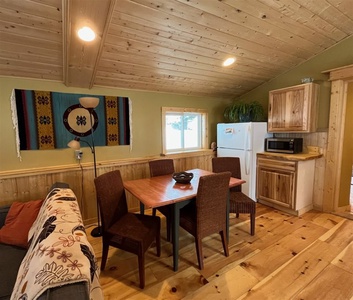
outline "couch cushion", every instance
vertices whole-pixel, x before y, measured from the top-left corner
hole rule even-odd
[[[57,287],[46,290],[42,295],[38,297],[38,300],[61,300],[66,299],[85,300],[89,300],[90,298],[88,291],[87,283],[85,282],[77,282],[79,283],[75,283],[61,286],[62,287]]]
[[[40,208],[44,200],[35,200],[37,201],[21,202],[16,202],[12,203],[8,213],[5,221],[5,225],[0,229],[0,243],[18,246],[20,247],[27,248],[28,237],[28,233],[30,229],[38,214]]]
[[[0,244],[0,255],[1,253],[0,262],[0,299],[10,299],[11,294],[16,281],[17,273],[20,265],[26,253],[26,249],[21,248],[4,244]]]

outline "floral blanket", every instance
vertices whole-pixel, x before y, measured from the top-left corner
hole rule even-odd
[[[71,189],[56,188],[49,193],[40,210],[36,219],[29,232],[29,247],[27,253],[20,266],[11,299],[36,299],[49,288],[85,281],[89,289],[90,299],[103,299],[102,291],[99,282],[99,270],[93,250],[87,239],[76,197]]]

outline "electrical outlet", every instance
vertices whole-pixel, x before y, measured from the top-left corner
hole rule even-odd
[[[81,160],[82,158],[83,152],[80,150],[75,150],[75,156],[76,160]]]

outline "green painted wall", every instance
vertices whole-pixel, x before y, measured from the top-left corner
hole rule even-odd
[[[16,150],[15,133],[12,123],[10,101],[10,96],[13,89],[25,89],[44,90],[73,93],[86,93],[100,95],[107,95],[124,96],[129,97],[132,101],[132,149],[128,146],[97,147],[96,152],[97,158],[97,162],[101,161],[148,156],[155,156],[160,154],[162,150],[161,133],[161,107],[165,106],[199,108],[207,109],[209,113],[209,144],[216,139],[216,124],[222,121],[223,110],[225,105],[230,101],[220,99],[204,97],[194,97],[174,94],[145,92],[128,90],[99,88],[89,89],[69,88],[60,83],[40,80],[30,80],[0,77],[0,141],[1,145],[0,150],[0,171],[17,170],[52,166],[76,164],[73,150],[69,149],[21,151],[22,161],[17,158]],[[83,148],[83,163],[88,162],[92,162],[93,158],[88,148]]]
[[[16,151],[15,134],[12,123],[10,104],[10,96],[12,89],[32,89],[74,93],[85,93],[101,95],[127,96],[133,101],[132,116],[132,131],[133,139],[131,151],[129,146],[97,147],[97,161],[113,160],[118,159],[159,155],[162,149],[161,138],[161,106],[168,106],[202,108],[208,109],[209,115],[209,143],[216,140],[216,124],[223,121],[223,110],[229,103],[229,99],[220,99],[204,97],[195,97],[173,94],[136,91],[130,90],[99,88],[89,89],[69,88],[60,83],[41,80],[31,80],[0,77],[0,144],[0,171],[7,171],[49,166],[66,165],[76,164],[72,149],[25,151],[21,151],[22,161],[17,158]],[[353,64],[353,37],[352,37],[327,50],[323,53],[295,68],[275,78],[237,99],[249,101],[257,100],[267,109],[269,91],[275,89],[293,85],[300,84],[303,77],[313,77],[315,82],[319,83],[321,88],[319,114],[319,128],[327,128],[328,124],[330,91],[330,84],[327,80],[327,76],[321,72],[346,65]],[[84,155],[83,162],[92,162],[92,156],[87,148],[83,148]]]
[[[350,37],[335,46],[316,56],[308,61],[265,83],[246,94],[234,100],[253,101],[259,101],[264,106],[267,112],[268,106],[268,94],[270,90],[301,84],[301,79],[305,77],[310,77],[314,78],[314,82],[320,84],[319,109],[318,130],[327,128],[329,123],[330,90],[331,84],[328,80],[328,75],[321,72],[348,65],[353,64],[353,37]]]

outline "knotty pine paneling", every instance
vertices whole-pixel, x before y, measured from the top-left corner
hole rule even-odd
[[[82,169],[79,165],[65,166],[59,166],[56,168],[44,168],[33,170],[24,170],[9,172],[0,172],[0,206],[8,205],[15,201],[25,202],[31,200],[44,199],[51,187],[56,182],[63,182],[68,183],[76,195],[79,203],[82,216],[85,224],[93,224],[96,220],[96,199],[94,183],[94,173],[92,164],[82,164]],[[150,157],[104,162],[99,162],[97,168],[98,175],[114,170],[119,169],[122,175],[123,180],[131,180],[149,177],[149,170],[148,161],[154,159],[159,159],[162,157]],[[168,155],[168,158],[173,158],[176,172],[197,168],[212,171],[211,160],[215,153],[211,150],[207,150],[200,152],[191,152],[186,154]],[[137,211],[139,208],[139,201],[134,197],[127,193],[128,206],[130,211]]]
[[[2,0],[0,4],[0,75],[7,76],[52,80],[63,82],[68,86],[81,87],[109,87],[173,93],[188,95],[235,99],[258,86],[271,80],[352,36],[353,32],[352,0],[323,0],[279,0],[275,1],[265,0],[190,1],[180,0],[69,0]],[[82,25],[88,25],[96,31],[97,38],[90,44],[77,39],[76,30]],[[227,68],[222,67],[222,60],[234,55],[237,59],[235,64]],[[342,56],[348,55],[345,51]]]

